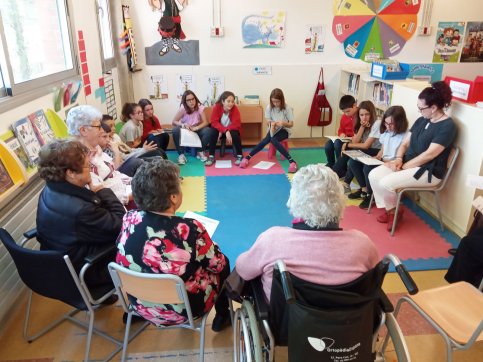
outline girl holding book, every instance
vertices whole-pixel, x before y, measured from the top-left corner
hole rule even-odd
[[[291,107],[286,104],[282,89],[276,88],[272,90],[270,97],[270,102],[265,111],[265,117],[268,123],[268,128],[266,136],[259,144],[255,146],[245,158],[241,161],[240,166],[242,168],[246,168],[251,158],[260,151],[268,144],[271,143],[290,163],[288,171],[290,173],[295,173],[297,170],[297,164],[293,159],[289,153],[283,146],[281,142],[287,139],[290,134],[290,130],[293,126],[293,111]]]
[[[161,126],[158,118],[154,115],[154,111],[153,106],[150,100],[146,99],[140,99],[138,103],[142,109],[144,117],[143,122],[143,129],[142,142],[148,141],[148,143],[153,142],[161,149],[165,152],[169,143],[169,135],[163,130]]]
[[[359,103],[355,128],[355,134],[352,139],[352,142],[343,144],[342,151],[347,150],[361,150],[365,153],[371,156],[375,156],[379,152],[381,145],[379,141],[380,133],[380,127],[381,121],[376,119],[376,112],[374,104],[370,101],[364,101]],[[344,177],[343,185],[345,193],[351,193],[350,184],[354,176],[347,166],[350,157],[343,153],[336,162],[333,168],[340,178]]]
[[[381,134],[379,141],[381,144],[381,148],[375,157],[385,163],[389,163],[395,159],[397,151],[406,135],[408,127],[408,122],[404,108],[401,106],[392,106],[387,109],[382,118],[380,129]],[[371,198],[372,190],[369,181],[369,172],[379,166],[373,165],[367,165],[354,159],[350,159],[348,163],[348,167],[354,175],[361,188],[348,195],[348,199],[364,199],[359,206],[362,209],[368,209]]]
[[[207,159],[204,153],[204,149],[207,145],[210,139],[210,132],[209,123],[204,112],[204,107],[199,100],[193,91],[187,90],[182,95],[180,108],[175,115],[172,121],[173,129],[173,139],[178,155],[178,164],[183,165],[187,163],[187,160],[185,154],[185,148],[180,145],[181,129],[186,129],[197,133],[202,143],[202,148],[197,150],[197,157],[204,163]]]

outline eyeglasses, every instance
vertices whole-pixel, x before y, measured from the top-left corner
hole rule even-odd
[[[422,107],[417,106],[417,108],[418,108],[420,112],[426,109],[430,108],[430,106]]]
[[[87,125],[84,127],[97,128],[99,130],[103,127],[100,125]]]
[[[391,126],[395,124],[393,122],[389,123],[388,122],[384,122],[386,126]]]
[[[196,101],[195,100],[195,98],[186,98],[186,102]]]

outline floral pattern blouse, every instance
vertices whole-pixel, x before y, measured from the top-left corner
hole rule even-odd
[[[225,266],[226,260],[219,248],[212,240],[201,223],[196,220],[174,216],[166,216],[144,211],[132,210],[125,214],[121,231],[117,241],[118,252],[115,262],[132,270],[145,273],[165,273],[179,276],[185,283],[192,311],[193,318],[200,317],[212,308],[221,287],[219,274]],[[162,305],[149,303],[129,296],[130,302],[137,313],[155,325],[171,325],[184,323],[188,318],[184,304],[170,305],[166,304]]]

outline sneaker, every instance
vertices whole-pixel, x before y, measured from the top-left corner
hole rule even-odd
[[[363,199],[363,201],[359,204],[359,208],[362,209],[368,209],[371,201],[371,194],[366,194]]]
[[[288,173],[295,173],[297,170],[298,169],[297,164],[296,162],[291,162],[288,169]]]
[[[215,159],[214,156],[210,155],[208,159],[206,160],[205,165],[206,166],[211,166],[215,163]]]
[[[184,154],[180,154],[178,157],[178,164],[181,165],[185,165],[187,163],[187,159],[185,155]]]
[[[365,196],[367,194],[360,189],[357,190],[349,194],[348,197],[350,199],[363,199]]]
[[[213,320],[212,325],[212,331],[217,332],[219,332],[231,325],[231,318],[229,314],[225,315],[216,314]]]
[[[242,162],[243,158],[243,156],[239,155],[237,157],[236,156],[235,165],[240,166]]]
[[[380,215],[376,218],[377,222],[382,223],[388,223],[388,217],[389,219],[388,214],[386,210],[384,213]]]
[[[204,153],[205,152],[198,152],[196,157],[202,162],[206,162],[208,158],[206,156]]]
[[[240,163],[239,166],[239,167],[243,169],[246,168],[247,168],[248,164],[249,164],[249,160],[247,158],[243,158]]]

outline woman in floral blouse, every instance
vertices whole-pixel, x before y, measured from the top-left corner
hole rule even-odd
[[[145,162],[137,171],[132,181],[133,197],[140,210],[132,210],[125,215],[121,232],[117,241],[118,251],[116,262],[130,269],[146,273],[160,273],[176,275],[184,279],[194,318],[199,317],[210,311],[215,305],[216,315],[211,328],[215,331],[220,331],[230,323],[228,300],[224,293],[220,294],[220,290],[230,271],[228,258],[220,251],[218,245],[214,243],[201,223],[196,220],[177,216],[175,212],[181,205],[183,196],[180,185],[178,166],[169,161],[161,159],[150,162]],[[142,301],[129,297],[139,315],[156,325],[170,325],[183,323],[187,318],[186,310],[183,305],[143,305]]]

